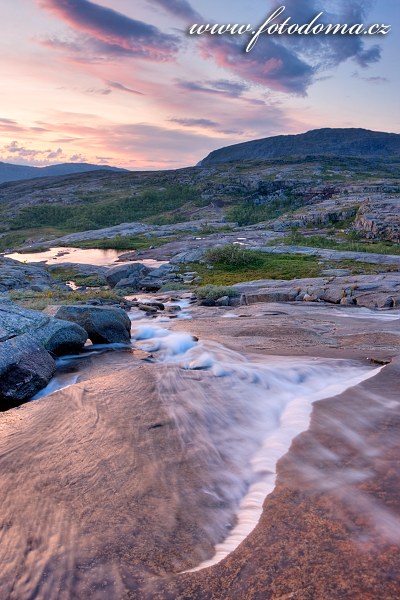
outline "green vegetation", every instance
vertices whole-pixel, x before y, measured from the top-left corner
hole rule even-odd
[[[292,232],[289,236],[285,237],[283,241],[284,245],[301,245],[316,248],[369,253],[385,254],[400,255],[400,245],[392,242],[363,240],[358,232],[351,232],[347,234],[341,239],[320,235],[308,236],[304,236],[297,230]],[[276,245],[275,241],[272,245]]]
[[[123,236],[119,235],[113,238],[102,238],[91,240],[86,240],[78,242],[69,243],[68,246],[86,249],[108,249],[133,251],[136,250],[148,250],[151,246],[158,247],[171,241],[174,241],[178,236],[172,236],[167,238],[155,236],[138,235],[134,236]]]
[[[278,279],[289,280],[298,278],[315,277],[319,276],[322,268],[315,257],[299,255],[274,255],[248,250],[251,254],[253,262],[243,266],[233,266],[230,264],[218,263],[214,263],[211,269],[208,265],[200,263],[193,263],[185,266],[185,271],[190,270],[196,271],[201,278],[204,285],[228,286],[246,281],[265,279]]]
[[[171,282],[163,285],[161,289],[162,292],[180,291],[188,289],[189,287],[188,285],[183,283],[177,282]]]
[[[239,292],[235,289],[231,287],[211,285],[200,286],[202,287],[197,288],[196,293],[197,297],[201,299],[213,300],[214,301],[224,296],[227,296],[231,298],[239,296]]]
[[[269,220],[274,219],[286,213],[291,213],[304,205],[304,199],[288,193],[287,196],[275,198],[264,204],[255,204],[249,201],[238,204],[228,209],[226,214],[228,221],[237,222],[239,226],[243,226],[250,225]]]
[[[38,229],[23,229],[19,231],[8,232],[0,236],[0,252],[4,252],[5,250],[17,248],[22,245],[43,240],[44,237],[46,240],[66,234],[69,231],[50,227],[45,227]],[[25,248],[24,252],[38,252],[43,250],[47,250],[47,248],[36,248],[31,250]]]
[[[35,292],[28,290],[12,290],[9,294],[10,298],[18,304],[26,308],[30,308],[36,310],[42,310],[52,304],[67,304],[85,303],[92,298],[101,299],[112,300],[117,302],[121,300],[121,296],[110,290],[71,291],[57,290],[52,289],[44,292]]]
[[[233,269],[246,267],[249,268],[256,268],[262,265],[263,261],[261,254],[237,244],[229,244],[208,250],[205,255],[206,260],[221,267],[227,267]]]
[[[107,286],[107,282],[105,276],[100,274],[84,275],[77,269],[72,268],[74,267],[66,267],[60,266],[52,269],[51,274],[55,278],[64,282],[72,281],[78,286],[94,287],[98,287]]]
[[[34,227],[38,228],[49,227],[57,228],[61,222],[63,228],[69,232],[103,228],[120,224],[126,222],[143,221],[147,220],[155,224],[162,224],[179,222],[182,218],[178,211],[185,205],[190,204],[198,205],[199,198],[195,189],[189,186],[177,185],[172,185],[163,190],[148,189],[137,195],[129,196],[121,194],[109,193],[103,200],[91,195],[84,199],[84,203],[72,204],[53,203],[26,207],[16,216],[11,225],[12,229],[24,229],[28,227]],[[204,203],[200,199],[200,206]]]
[[[367,275],[383,273],[390,272],[397,272],[399,268],[395,265],[391,265],[368,263],[362,263],[354,261],[348,260],[342,261],[336,261],[328,265],[325,264],[324,268],[347,269],[351,272],[351,275]]]

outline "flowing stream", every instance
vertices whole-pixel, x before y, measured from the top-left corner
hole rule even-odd
[[[313,402],[338,395],[379,373],[377,369],[352,360],[304,357],[244,356],[213,341],[197,341],[190,334],[171,331],[165,319],[155,320],[133,321],[132,347],[152,354],[144,367],[128,359],[125,347],[114,347],[116,365],[119,350],[125,352],[121,376],[79,383],[79,364],[91,357],[102,363],[105,347],[92,347],[86,354],[60,359],[58,374],[33,402],[0,418],[0,475],[1,479],[0,560],[4,566],[0,579],[0,597],[21,600],[40,598],[44,600],[90,597],[120,599],[133,570],[142,563],[153,573],[160,559],[165,573],[200,569],[216,564],[235,549],[257,525],[265,498],[274,489],[277,462],[288,450],[293,439],[308,427]],[[130,556],[131,548],[137,548],[137,555]],[[180,526],[184,532],[184,543],[180,538]]]

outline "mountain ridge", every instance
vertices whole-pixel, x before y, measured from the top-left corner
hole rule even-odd
[[[9,182],[18,181],[47,177],[58,176],[102,170],[127,172],[126,169],[104,165],[96,165],[88,163],[63,163],[42,167],[37,167],[4,162],[0,162],[0,184]]]
[[[248,160],[266,160],[297,157],[316,156],[345,156],[369,158],[380,158],[400,156],[400,134],[374,131],[360,128],[322,128],[311,130],[305,133],[275,136],[254,140],[220,148],[212,152],[199,162],[197,166],[204,167],[229,162]]]

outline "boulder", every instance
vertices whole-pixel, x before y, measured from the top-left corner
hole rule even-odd
[[[0,303],[0,343],[8,339],[28,332],[32,335],[34,331],[38,330],[48,324],[50,320],[49,316],[40,312],[23,308],[9,301]]]
[[[4,409],[20,404],[34,395],[48,384],[56,369],[56,364],[54,360],[41,344],[35,340],[28,333],[8,339],[0,344],[0,409]]]
[[[114,267],[109,269],[105,276],[108,284],[113,289],[121,280],[130,278],[131,277],[140,278],[146,276],[149,270],[145,265],[138,263],[134,263],[130,264],[125,264]]]
[[[246,294],[246,305],[255,304],[255,303],[264,302],[272,303],[277,302],[290,302],[295,301],[299,293],[298,289],[287,289],[283,288],[281,289],[261,289],[256,292]]]
[[[158,279],[147,277],[140,281],[140,289],[147,292],[155,292],[159,291],[162,287],[164,282],[160,279]]]
[[[75,305],[69,306],[53,307],[52,312],[55,318],[75,323],[81,326],[87,333],[90,340],[95,344],[120,343],[129,343],[131,335],[131,322],[128,315],[123,309],[115,307],[101,307],[86,305]]]
[[[34,334],[35,339],[41,343],[48,352],[55,356],[77,353],[82,349],[88,339],[88,335],[84,328],[79,325],[74,323],[52,318],[49,323],[37,330]]]
[[[157,268],[152,270],[148,273],[148,277],[154,278],[159,279],[157,278],[162,278],[167,276],[174,272],[179,271],[179,268],[169,263],[166,263]]]
[[[34,340],[42,344],[47,351],[55,355],[59,355],[78,352],[82,349],[87,339],[87,335],[85,330],[77,325],[63,321],[58,321],[47,314],[41,312],[23,308],[9,301],[0,303],[0,342],[22,335],[26,333]]]
[[[140,287],[140,278],[134,274],[126,278],[122,279],[115,285],[115,289],[127,289],[131,291],[139,291]]]

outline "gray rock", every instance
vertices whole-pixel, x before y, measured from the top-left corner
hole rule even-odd
[[[148,277],[155,278],[157,279],[165,277],[170,274],[179,270],[176,266],[169,264],[171,263],[166,263],[157,268],[152,270],[148,273]]]
[[[40,312],[20,307],[17,305],[10,302],[0,303],[0,342],[4,341],[8,339],[28,332],[32,335],[34,331],[47,325],[50,320],[49,316]]]
[[[108,285],[113,289],[121,280],[130,278],[131,276],[138,278],[146,276],[149,270],[145,265],[138,263],[131,264],[126,264],[110,268],[106,274],[106,278]]]
[[[128,289],[131,291],[139,291],[140,287],[140,278],[134,274],[126,278],[122,279],[116,284],[115,289],[121,289],[125,290]]]
[[[77,324],[63,320],[55,319],[51,319],[49,323],[37,330],[34,335],[35,339],[41,343],[47,351],[56,356],[76,353],[82,350],[88,338],[87,333],[84,328]]]
[[[143,279],[140,282],[140,289],[147,292],[155,292],[159,291],[162,287],[164,282],[160,279],[156,279],[148,277]]]
[[[50,287],[56,283],[44,268],[19,262],[9,258],[0,256],[0,292],[6,292],[15,289],[32,289],[32,286],[43,286]]]
[[[115,307],[102,307],[83,305],[81,306],[75,305],[71,306],[52,307],[51,311],[55,318],[76,323],[82,327],[87,333],[90,340],[95,344],[120,343],[129,343],[131,335],[131,322],[128,315],[123,309]]]
[[[36,341],[28,334],[24,334],[0,343],[0,409],[8,408],[19,404],[30,398],[47,385],[55,371],[56,365],[54,360],[41,344]]]
[[[222,297],[217,299],[215,303],[216,306],[229,306],[230,304],[230,300],[229,296],[224,296]]]
[[[199,261],[205,254],[205,250],[197,248],[182,252],[176,255],[171,261],[173,263],[183,264],[195,262]]]

